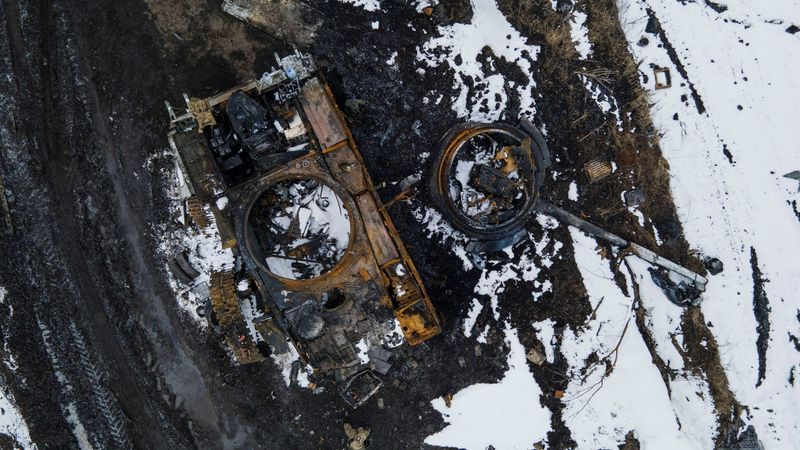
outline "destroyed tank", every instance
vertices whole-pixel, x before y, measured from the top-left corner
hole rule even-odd
[[[224,336],[240,363],[257,362],[269,354],[293,354],[292,346],[314,368],[345,386],[343,397],[355,407],[376,391],[397,357],[400,344],[418,345],[441,332],[441,323],[415,267],[376,192],[362,158],[327,83],[309,55],[297,52],[281,59],[276,54],[277,68],[261,77],[202,100],[185,96],[186,112],[179,115],[167,104],[171,119],[170,142],[179,162],[188,212],[198,227],[215,225],[223,247],[233,250],[237,269],[211,273],[209,322]]]

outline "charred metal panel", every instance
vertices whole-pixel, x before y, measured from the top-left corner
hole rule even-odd
[[[389,233],[384,224],[383,218],[377,209],[377,205],[375,200],[371,194],[365,193],[358,197],[357,202],[360,211],[361,211],[368,237],[371,243],[374,256],[378,264],[382,265],[392,260],[399,258],[399,254]]]
[[[359,194],[363,192],[367,189],[367,183],[364,174],[364,170],[363,166],[353,150],[346,144],[344,144],[328,150],[324,152],[326,162],[333,176],[349,190],[353,194]]]
[[[343,124],[338,114],[338,111],[325,88],[318,79],[312,79],[304,85],[301,91],[299,99],[305,113],[319,142],[324,149],[329,148],[340,142],[344,141],[347,137]]]
[[[174,134],[171,138],[177,150],[183,174],[193,193],[203,202],[208,202],[215,198],[215,192],[223,190],[223,182],[202,136],[195,131]]]

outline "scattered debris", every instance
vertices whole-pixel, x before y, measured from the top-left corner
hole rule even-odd
[[[528,360],[532,363],[538,365],[536,366],[541,366],[546,360],[546,356],[537,350],[532,348],[526,355]]]
[[[306,47],[311,45],[318,29],[323,25],[324,15],[318,10],[301,1],[295,0],[224,0],[222,4],[223,11],[281,40]]]
[[[653,68],[655,87],[656,91],[657,90],[669,88],[672,86],[672,81],[670,69],[667,67],[659,67],[657,66]]]
[[[587,162],[583,167],[584,172],[587,176],[591,184],[597,182],[609,176],[613,171],[613,167],[610,161],[606,158],[600,158]]]
[[[717,258],[711,258],[709,257],[704,260],[704,266],[708,272],[712,275],[716,275],[722,272],[724,268],[722,261]]]
[[[795,170],[784,175],[785,178],[793,179],[799,182],[800,182],[800,175],[800,171],[796,170]],[[798,192],[800,192],[800,183],[798,185]]]
[[[650,263],[662,268],[681,279],[679,283],[684,291],[681,295],[686,298],[691,297],[690,305],[700,304],[699,294],[705,290],[707,279],[701,275],[658,255],[654,252],[639,245],[626,240],[578,217],[552,204],[539,200],[536,205],[536,210],[577,228],[590,235],[622,248],[627,252],[635,255]],[[685,302],[672,300],[678,304],[685,304]]]
[[[442,398],[444,401],[446,407],[449,408],[451,407],[453,398],[453,395],[448,393],[443,395]]]
[[[627,191],[623,194],[624,197],[625,205],[629,207],[634,207],[638,206],[642,204],[646,201],[646,197],[644,193],[641,189],[635,189]]]
[[[666,296],[670,301],[679,306],[697,306],[700,302],[700,297],[701,291],[695,287],[682,280],[677,283],[670,278],[670,272],[663,268],[648,268],[654,283],[663,290]]]
[[[370,429],[361,427],[355,428],[348,423],[344,423],[344,431],[348,439],[348,450],[364,450],[367,445]]]
[[[384,382],[371,370],[364,370],[351,377],[340,394],[351,407],[356,408],[364,403],[373,395],[377,392]]]

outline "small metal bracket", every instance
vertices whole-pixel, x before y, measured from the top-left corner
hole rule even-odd
[[[671,73],[669,68],[657,66],[653,68],[653,72],[655,84],[655,89],[658,90],[672,87]]]

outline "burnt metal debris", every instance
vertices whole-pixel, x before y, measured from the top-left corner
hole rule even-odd
[[[323,13],[304,2],[296,0],[223,0],[222,5],[223,11],[279,39],[305,47],[310,46],[318,30],[322,26],[324,19]]]
[[[550,155],[541,133],[528,121],[523,119],[517,127],[506,124],[469,123],[452,128],[439,142],[439,152],[429,180],[431,195],[435,203],[454,227],[470,239],[466,249],[473,255],[496,251],[514,244],[526,235],[525,225],[532,211],[543,213],[633,254],[662,269],[654,279],[672,301],[682,306],[698,304],[707,282],[705,277],[656,254],[648,249],[602,229],[557,206],[542,200],[539,195],[545,172],[550,166]],[[609,175],[613,169],[611,163],[603,158],[586,173],[592,182]],[[644,201],[642,192],[631,191],[631,195],[626,196],[626,202],[634,203]]]
[[[243,363],[260,361],[269,353],[290,353],[289,340],[310,365],[346,386],[341,395],[355,408],[381,387],[380,375],[385,375],[400,356],[400,346],[404,341],[414,347],[441,332],[440,319],[389,216],[382,207],[361,157],[330,90],[310,56],[297,52],[284,58],[276,57],[278,68],[255,79],[203,100],[184,96],[188,109],[182,114],[167,104],[172,123],[169,140],[178,158],[189,214],[199,226],[215,223],[224,248],[232,249],[238,269],[212,273],[210,287],[211,311],[203,311]],[[173,263],[182,281],[193,279],[188,262],[180,254]]]

